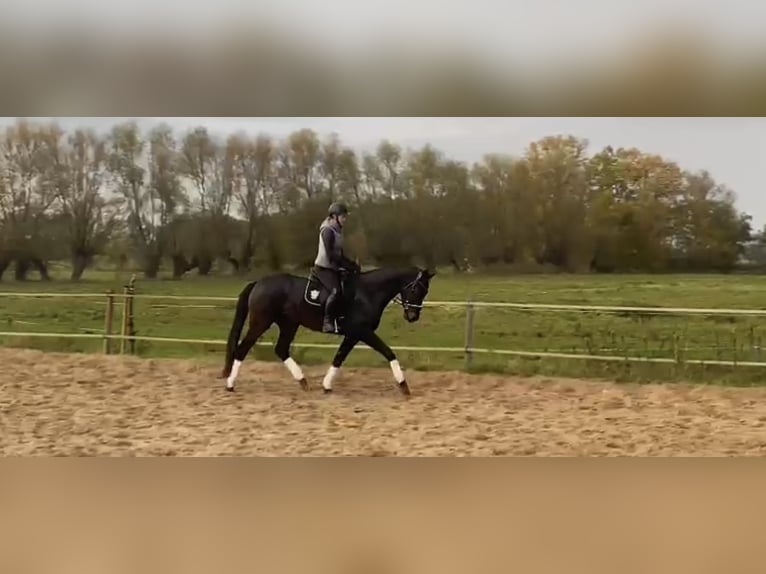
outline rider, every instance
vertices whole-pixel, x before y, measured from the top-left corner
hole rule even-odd
[[[327,217],[320,226],[320,232],[317,256],[314,263],[314,273],[319,279],[331,292],[325,305],[323,326],[321,330],[325,333],[336,333],[335,320],[337,316],[339,293],[341,284],[340,273],[354,271],[359,272],[359,266],[353,261],[346,257],[343,251],[343,241],[342,230],[349,212],[347,206],[342,203],[333,203],[329,208]]]

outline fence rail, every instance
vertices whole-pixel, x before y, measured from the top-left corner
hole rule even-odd
[[[619,313],[670,314],[748,316],[766,316],[766,309],[701,308],[675,307],[613,306],[591,305],[556,304],[478,301],[426,301],[423,306],[430,307],[449,307],[500,308],[538,310],[598,312]],[[114,293],[110,295],[116,299],[130,298],[136,300],[170,300],[222,302],[236,303],[237,297],[185,295],[167,295]],[[105,298],[105,293],[56,293],[0,292],[0,297],[19,298]]]
[[[668,364],[682,364],[717,366],[762,367],[766,367],[766,362],[754,361],[728,361],[709,359],[684,359],[680,360],[672,358],[582,354],[539,351],[526,351],[502,349],[451,347],[401,346],[392,346],[393,351],[404,352],[441,353],[462,354],[467,352],[472,354],[542,358],[601,361],[606,362],[622,362]],[[226,346],[226,340],[206,339],[193,339],[141,336],[132,336],[70,333],[0,332],[0,337],[61,338],[111,340],[125,340],[168,343],[176,343]],[[292,343],[294,348],[337,349],[338,344],[320,343]],[[272,347],[274,342],[258,341],[257,346]],[[366,345],[360,343],[357,348],[373,350]]]
[[[425,304],[430,307],[465,307],[465,344],[460,347],[392,346],[393,351],[410,352],[464,354],[466,367],[470,367],[473,355],[494,355],[499,356],[635,363],[677,364],[766,368],[766,362],[707,359],[687,359],[680,355],[674,358],[621,355],[606,355],[527,350],[497,349],[477,347],[473,346],[473,331],[474,315],[477,308],[505,308],[509,309],[622,313],[706,315],[751,316],[766,316],[766,309],[730,309],[618,306],[549,304],[470,301],[432,301]],[[54,293],[0,292],[0,298],[56,298],[99,299],[106,300],[105,322],[103,333],[63,333],[0,331],[0,337],[90,339],[102,340],[104,353],[111,353],[110,341],[120,341],[120,354],[126,353],[126,342],[130,345],[129,353],[133,353],[133,346],[136,341],[226,346],[226,341],[217,339],[195,339],[143,336],[136,335],[133,324],[133,301],[137,299],[146,300],[167,300],[237,302],[235,297],[135,294],[131,284],[121,293]],[[112,332],[116,300],[122,300],[122,311],[120,335]],[[293,343],[295,348],[337,349],[339,343]],[[257,346],[274,346],[274,341],[258,341]],[[360,344],[359,348],[371,350],[367,345]]]

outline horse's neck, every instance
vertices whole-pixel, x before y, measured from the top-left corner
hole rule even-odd
[[[389,269],[382,269],[371,273],[377,274],[369,278],[370,282],[368,285],[369,296],[378,301],[384,308],[399,293],[406,283],[413,280],[415,276],[415,270]]]

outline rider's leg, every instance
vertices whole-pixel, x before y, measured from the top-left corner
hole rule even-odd
[[[335,320],[337,316],[337,309],[340,297],[340,287],[338,278],[336,274],[332,272],[327,272],[326,275],[327,286],[332,290],[325,305],[322,331],[325,333],[336,333],[336,329]]]

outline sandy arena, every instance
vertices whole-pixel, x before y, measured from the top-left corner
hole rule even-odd
[[[460,373],[407,373],[413,396],[408,400],[399,395],[388,369],[346,369],[337,378],[334,397],[321,394],[321,381],[326,367],[304,368],[313,388],[309,393],[302,392],[281,363],[244,362],[235,394],[225,393],[216,366],[188,361],[41,353],[27,350],[0,349],[0,452],[5,455],[176,456],[256,455],[493,456],[658,456],[766,455],[766,388],[742,389],[679,385],[620,385],[561,379],[523,379],[486,375],[467,376]]]

